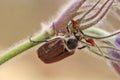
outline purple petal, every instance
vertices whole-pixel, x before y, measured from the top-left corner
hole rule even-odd
[[[120,59],[120,51],[113,50],[109,49],[108,51],[108,55],[114,58],[119,59]],[[120,35],[118,36],[117,36],[114,42],[114,45],[119,48],[120,48]]]
[[[120,60],[120,52],[115,50],[108,50],[108,54],[109,52],[108,56],[109,55],[112,57]],[[120,75],[120,63],[116,62],[112,62],[112,60],[110,63],[111,65],[118,74]],[[114,43],[116,47],[120,48],[120,35],[118,36],[117,36]]]
[[[120,51],[114,51],[116,50],[112,51],[113,55],[113,57],[120,59]],[[117,47],[120,48],[120,35],[118,35],[115,40],[115,42],[114,42]]]
[[[108,53],[108,55],[114,58],[119,59],[120,59],[120,52],[113,50],[108,50],[109,55]]]
[[[111,63],[111,64],[115,71],[119,74],[120,74],[120,65],[118,63],[112,62]]]
[[[120,35],[116,38],[115,43],[115,45],[120,48]]]

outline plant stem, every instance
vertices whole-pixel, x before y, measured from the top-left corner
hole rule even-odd
[[[28,49],[29,49],[34,46],[40,43],[34,43],[29,41],[31,40],[28,39],[24,41],[19,44],[17,44],[13,47],[8,50],[6,51],[8,52],[4,52],[0,57],[0,65],[14,57],[19,54],[23,52]],[[40,34],[38,34],[32,39],[38,41],[42,41],[47,39],[53,36],[55,35],[53,34],[55,34],[53,29],[51,28],[48,29],[48,30]]]

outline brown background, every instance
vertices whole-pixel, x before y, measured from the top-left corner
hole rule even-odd
[[[59,62],[52,64],[45,64],[37,58],[36,51],[39,46],[39,45],[27,51],[26,51],[22,54],[19,55],[1,66],[0,67],[0,80],[120,80],[106,63],[104,60],[93,57],[89,54],[91,53],[86,50],[77,50],[75,55],[74,55]],[[51,17],[51,16],[55,15],[58,9],[69,0],[0,0],[0,50],[1,52],[15,43],[31,35],[37,31],[40,30],[40,22],[48,21]],[[112,16],[110,12],[109,14],[109,21],[113,22],[113,24],[115,28],[109,28],[111,27],[107,25],[106,26],[104,21],[100,24],[101,26],[110,30],[111,31],[114,29],[119,29],[120,25],[118,20],[114,19],[113,14]]]

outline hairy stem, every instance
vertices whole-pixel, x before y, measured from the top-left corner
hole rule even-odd
[[[31,40],[28,39],[24,41],[19,44],[16,45],[5,52],[0,56],[0,65],[14,57],[19,54],[32,47],[40,43],[33,43],[29,41]],[[37,35],[32,39],[37,40],[45,40],[53,36],[54,34],[54,30],[51,28],[48,29],[48,30],[40,34]]]

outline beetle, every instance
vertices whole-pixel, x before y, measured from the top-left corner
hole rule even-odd
[[[68,34],[62,37],[56,37],[52,39],[49,40],[41,45],[37,51],[38,57],[45,63],[51,63],[59,61],[65,58],[74,54],[75,50],[78,45],[78,40],[73,36],[70,35],[72,34]]]
[[[65,58],[74,54],[75,53],[75,49],[78,47],[78,43],[82,38],[83,37],[82,34],[78,34],[76,31],[74,34],[72,34],[68,32],[69,33],[64,34],[66,35],[61,36],[57,36],[51,39],[46,40],[42,41],[34,41],[30,39],[32,38],[28,39],[31,41],[29,42],[35,42],[33,43],[38,42],[36,43],[41,42],[43,42],[41,46],[38,48],[37,52],[38,56],[43,62],[47,64],[49,63],[53,63],[61,60]],[[82,49],[86,47],[87,46],[82,46],[77,49]]]
[[[83,36],[81,35],[84,33],[80,34],[79,34],[75,32],[76,33],[72,34],[68,33],[63,36],[58,36],[48,40],[42,41],[43,42],[45,42],[38,48],[37,52],[38,56],[43,62],[47,64],[49,63],[53,63],[61,60],[65,58],[74,54],[75,52],[76,47],[78,49],[82,49],[88,46],[83,45],[85,46],[78,47],[78,43],[81,39],[82,41]],[[34,41],[30,39],[30,41],[35,42],[39,42],[41,41]],[[87,42],[91,44],[92,45],[89,39],[88,40]]]
[[[48,40],[42,41],[35,41],[31,40],[31,39],[30,37],[30,42],[45,42],[38,48],[37,52],[38,56],[43,62],[47,64],[49,63],[53,63],[61,60],[65,58],[74,54],[75,53],[75,49],[78,47],[78,48],[78,49],[82,49],[88,46],[83,45],[85,46],[83,46],[79,47],[78,46],[78,42],[82,40],[83,38],[83,34],[84,34],[81,30],[81,34],[78,34],[78,32],[70,33],[69,28],[70,27],[66,28],[68,32],[69,33],[67,33],[63,36],[58,36]],[[95,42],[91,39],[87,39],[86,42],[91,44],[92,46],[94,43]],[[74,25],[73,23],[73,26],[75,29]],[[91,42],[92,40],[92,44]]]

